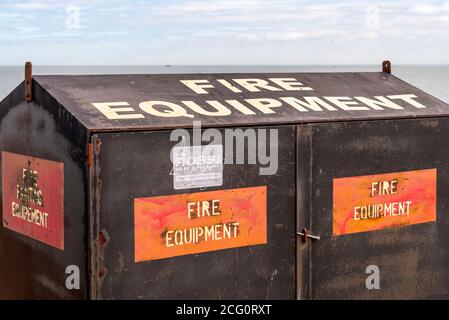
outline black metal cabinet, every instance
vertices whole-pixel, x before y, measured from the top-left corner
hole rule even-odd
[[[449,278],[443,270],[448,261],[446,216],[448,170],[447,147],[449,106],[388,73],[274,74],[35,76],[32,82],[28,71],[27,86],[24,82],[0,103],[0,149],[2,156],[2,225],[0,229],[0,298],[127,299],[267,299],[446,298]],[[190,136],[210,134],[212,129],[225,140],[212,143],[201,141],[186,145],[193,151],[208,145],[215,151],[205,158],[191,160],[171,137],[176,128]],[[267,175],[261,173],[260,151],[275,151],[276,170]],[[369,288],[369,265],[379,268],[380,288]],[[244,136],[229,147],[228,130]],[[260,129],[276,133],[273,141]],[[181,165],[174,165],[171,156],[176,154]],[[228,157],[241,156],[240,161],[228,162]],[[79,286],[69,285],[76,275]],[[237,145],[243,152],[233,151]]]

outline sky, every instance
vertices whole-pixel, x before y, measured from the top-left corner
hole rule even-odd
[[[246,0],[77,0],[40,0],[24,1],[0,0],[0,65],[21,65],[28,60],[40,65],[239,65],[343,65],[376,64],[385,59],[390,59],[396,64],[449,64],[449,1],[390,1],[344,0],[340,1]]]

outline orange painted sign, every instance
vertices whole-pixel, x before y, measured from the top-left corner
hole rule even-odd
[[[267,211],[266,206],[267,186],[255,187],[194,193],[144,198],[138,198],[134,200],[135,230],[135,262],[161,259],[178,256],[267,243]]]
[[[64,251],[64,166],[63,162],[58,162],[2,151],[2,186],[3,226],[9,229]]]
[[[413,171],[334,179],[333,184],[333,235],[335,236],[402,226],[436,221],[436,192],[437,170],[433,169]]]

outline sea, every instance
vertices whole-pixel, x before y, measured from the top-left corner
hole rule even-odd
[[[376,72],[381,70],[380,65],[365,65],[307,66],[250,66],[246,65],[232,66],[184,66],[167,65],[163,66],[33,66],[33,73],[42,75],[51,74],[154,74],[181,73],[254,73],[287,72]],[[403,80],[448,103],[449,103],[449,65],[393,65],[392,73]],[[24,66],[0,66],[0,101],[24,80]]]

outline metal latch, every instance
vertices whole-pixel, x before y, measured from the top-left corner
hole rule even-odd
[[[302,232],[297,232],[297,236],[301,236],[302,238],[302,242],[306,242],[308,238],[314,240],[320,240],[320,236],[316,236],[309,234],[309,231],[305,228],[303,228]]]

